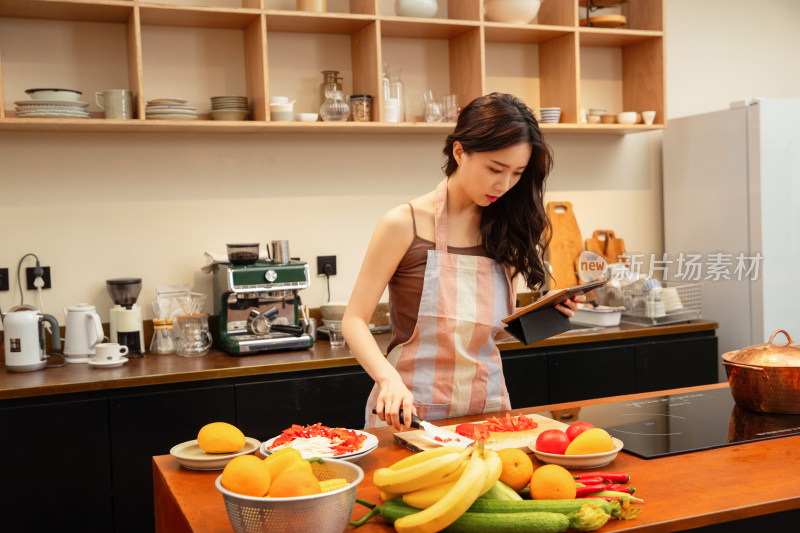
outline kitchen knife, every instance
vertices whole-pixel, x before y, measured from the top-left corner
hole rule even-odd
[[[424,420],[412,413],[410,426],[424,431],[422,438],[440,445],[455,446],[466,448],[474,443],[474,440],[434,425],[430,422]],[[401,408],[398,413],[401,420],[404,418],[404,413]],[[372,409],[373,414],[377,414],[376,408]]]

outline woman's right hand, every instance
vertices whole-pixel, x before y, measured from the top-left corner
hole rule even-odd
[[[411,414],[416,414],[416,410],[413,403],[413,395],[398,376],[388,381],[384,384],[380,384],[380,390],[375,407],[377,415],[383,421],[397,430],[410,427],[411,419]],[[399,416],[399,412],[401,408],[404,415],[402,420]]]

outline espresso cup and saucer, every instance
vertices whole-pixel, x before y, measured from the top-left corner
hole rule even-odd
[[[88,364],[98,368],[112,368],[121,366],[128,361],[127,355],[129,351],[127,346],[116,343],[99,343],[94,346],[95,350],[95,358],[89,359]]]

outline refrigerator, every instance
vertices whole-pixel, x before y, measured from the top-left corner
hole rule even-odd
[[[702,318],[718,322],[719,354],[768,341],[774,330],[784,329],[800,343],[800,171],[800,99],[758,98],[732,103],[729,109],[669,120],[663,139],[663,215],[665,262],[670,279],[701,283]],[[727,379],[720,359],[719,373],[720,381]],[[775,337],[776,344],[786,343],[786,338],[780,334]]]

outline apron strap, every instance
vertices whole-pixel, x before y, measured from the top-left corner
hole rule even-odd
[[[439,252],[447,252],[447,211],[446,207],[447,197],[447,186],[448,178],[444,178],[437,187],[435,194],[434,227],[435,231],[435,250]]]

